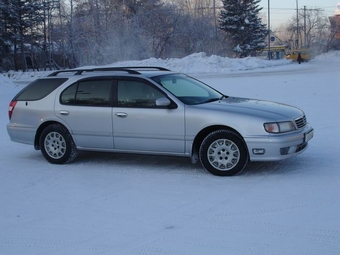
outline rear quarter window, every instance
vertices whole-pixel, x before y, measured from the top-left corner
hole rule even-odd
[[[45,97],[49,94],[66,81],[69,79],[65,78],[56,78],[54,79],[40,79],[36,80],[29,84],[21,91],[15,96],[14,100],[19,101],[34,101],[39,100]]]

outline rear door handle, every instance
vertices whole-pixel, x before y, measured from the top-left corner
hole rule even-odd
[[[115,114],[117,115],[116,116],[124,118],[128,116],[127,113],[119,112]]]
[[[69,115],[69,112],[65,110],[62,110],[58,112],[62,115]]]

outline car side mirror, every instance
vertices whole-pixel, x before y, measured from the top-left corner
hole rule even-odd
[[[163,97],[156,99],[156,106],[165,107],[165,106],[169,106],[171,103],[171,102],[168,98],[164,97]]]

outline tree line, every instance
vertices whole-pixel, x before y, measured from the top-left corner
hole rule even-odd
[[[214,54],[223,56],[238,57],[243,57],[256,54],[259,50],[265,47],[267,33],[266,26],[260,16],[259,0],[225,0],[221,1],[207,0],[0,0],[0,71],[33,69],[38,70],[70,68],[87,65],[104,65],[119,61],[143,59],[153,57],[158,58],[183,57],[196,52],[204,52],[208,55]],[[294,34],[293,28],[290,34]]]

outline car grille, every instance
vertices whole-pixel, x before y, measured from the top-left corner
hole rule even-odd
[[[295,119],[295,123],[298,129],[304,128],[305,127],[307,123],[306,117],[305,115],[297,119]]]

